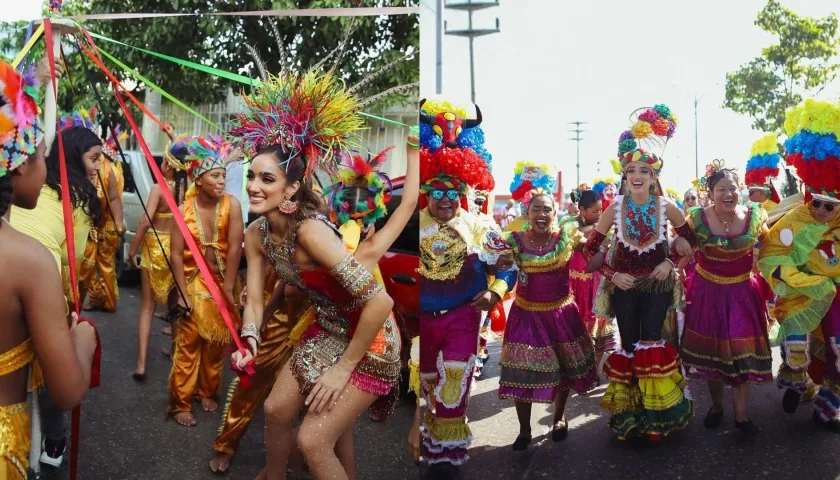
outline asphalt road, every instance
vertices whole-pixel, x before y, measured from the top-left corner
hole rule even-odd
[[[130,375],[136,363],[136,327],[140,303],[140,290],[135,287],[122,286],[117,314],[95,313],[90,315],[97,323],[103,344],[103,356],[101,386],[89,393],[82,405],[81,437],[78,479],[83,480],[187,480],[212,479],[220,477],[209,470],[208,463],[213,454],[211,447],[219,429],[223,402],[215,413],[204,413],[196,403],[193,410],[199,425],[191,428],[180,426],[165,417],[168,400],[167,381],[171,362],[159,352],[170,343],[170,337],[159,333],[165,322],[155,319],[153,323],[146,382],[142,384],[135,382]],[[417,468],[408,456],[406,440],[414,414],[413,396],[397,404],[396,413],[386,423],[373,423],[365,415],[356,422],[356,450],[359,479],[375,480],[417,478]],[[260,410],[242,440],[227,478],[239,480],[253,479],[262,468],[265,462],[263,442],[264,418]],[[226,367],[222,392],[226,392],[234,374]],[[58,475],[41,475],[46,479],[70,477],[66,471]]]
[[[606,381],[587,397],[572,396],[569,401],[566,415],[570,430],[566,440],[556,444],[547,435],[551,426],[552,407],[535,404],[532,414],[532,431],[535,438],[526,452],[514,452],[511,448],[519,429],[512,400],[499,400],[497,395],[499,371],[498,361],[500,343],[490,343],[491,360],[484,368],[483,377],[474,385],[467,414],[475,440],[470,450],[471,458],[462,470],[462,480],[485,480],[494,479],[517,480],[549,478],[560,479],[641,479],[758,479],[762,478],[840,479],[840,435],[829,432],[811,420],[812,405],[804,404],[791,416],[781,410],[781,392],[773,384],[753,387],[749,408],[751,418],[762,431],[756,439],[746,439],[734,426],[731,403],[727,403],[724,420],[718,430],[706,430],[701,422],[711,404],[705,382],[689,381],[689,390],[696,403],[696,416],[686,430],[667,437],[657,444],[622,442],[614,438],[607,426],[608,417],[599,404],[606,387]],[[778,366],[780,359],[778,349],[774,349],[774,365]],[[731,398],[727,389],[726,402]]]

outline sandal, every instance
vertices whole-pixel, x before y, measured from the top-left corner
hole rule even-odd
[[[735,427],[740,430],[745,434],[750,437],[754,437],[758,435],[759,431],[758,427],[755,426],[749,418],[745,421],[741,422],[735,422]]]
[[[556,424],[560,422],[555,423],[551,433],[552,440],[555,442],[559,442],[565,440],[568,435],[568,423],[564,420],[562,420],[562,427],[558,427]]]

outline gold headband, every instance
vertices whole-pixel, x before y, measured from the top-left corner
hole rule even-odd
[[[164,152],[163,158],[170,167],[177,171],[183,171],[186,169],[186,165],[176,158],[170,151],[172,144],[171,139],[167,144],[166,148]]]

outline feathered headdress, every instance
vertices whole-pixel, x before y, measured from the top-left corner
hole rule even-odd
[[[465,195],[468,186],[491,190],[496,187],[490,169],[491,156],[484,147],[484,135],[478,126],[466,129],[459,134],[457,147],[445,146],[429,124],[420,122],[420,189],[423,196],[420,200],[421,209],[426,207],[425,195],[436,189],[457,189],[461,194],[461,207],[468,210],[469,205]],[[428,115],[453,112],[457,115],[466,115],[463,108],[455,108],[447,101],[424,101],[421,113]]]
[[[366,160],[360,155],[341,154],[342,159],[336,176],[329,192],[329,202],[331,220],[339,225],[355,220],[361,222],[362,232],[368,232],[375,222],[387,214],[386,204],[391,197],[392,184],[388,176],[381,170],[387,158],[387,153],[395,147],[388,147],[377,155]],[[361,188],[369,191],[369,196],[365,201],[357,200],[355,205],[351,205],[349,195],[353,188]]]
[[[382,74],[414,54],[409,54],[366,77],[350,88],[346,88],[337,69],[344,57],[355,23],[351,23],[342,44],[303,74],[294,73],[289,67],[290,63],[275,24],[270,22],[278,45],[281,70],[277,75],[270,74],[254,48],[247,46],[260,72],[261,82],[253,95],[243,95],[244,111],[234,115],[229,133],[246,154],[252,158],[261,150],[270,146],[280,146],[290,156],[281,166],[286,170],[291,159],[302,155],[306,165],[303,178],[309,178],[319,166],[332,175],[336,173],[338,162],[337,152],[354,150],[359,147],[357,134],[365,125],[364,119],[357,113],[363,108],[389,95],[416,87],[417,83],[394,87],[364,100],[357,97],[357,92]],[[323,69],[325,62],[332,57],[336,58],[331,68]]]
[[[779,175],[781,160],[776,134],[771,133],[764,136],[752,144],[750,158],[746,165],[744,182],[749,186],[770,186],[770,178],[774,178]]]
[[[806,202],[812,197],[827,201],[840,201],[840,139],[840,105],[809,99],[787,113],[784,127],[789,140],[785,141],[786,159],[787,163],[795,167],[797,174],[806,186]]]
[[[37,103],[38,89],[34,76],[34,67],[29,68],[24,75],[20,75],[9,65],[0,60],[0,178],[14,170],[30,156],[35,153],[37,145],[42,141],[44,133],[42,124],[38,118],[39,110]]]
[[[580,196],[583,192],[588,190],[592,190],[587,184],[583,183],[578,186],[579,187],[573,188],[570,192],[570,201],[576,204],[580,201]]]
[[[185,158],[188,153],[186,145],[193,139],[185,134],[180,134],[175,140],[174,142],[170,140],[167,145],[163,157],[164,161],[175,171],[182,171],[186,170],[186,162]]]
[[[644,162],[651,166],[658,175],[664,166],[661,155],[674,132],[679,121],[667,105],[658,104],[653,107],[645,107],[635,110],[630,117],[631,128],[622,133],[619,139],[618,160],[622,173],[631,162]],[[659,155],[651,152],[655,150],[659,151]],[[640,144],[644,145],[648,150],[641,148]]]
[[[93,107],[89,111],[85,109],[80,109],[71,113],[63,113],[58,122],[60,130],[65,130],[72,127],[83,127],[96,133],[97,127],[97,122],[96,118],[98,113],[97,107]]]
[[[194,181],[206,172],[216,169],[225,169],[227,161],[231,161],[235,150],[232,144],[223,141],[221,137],[217,135],[212,135],[207,138],[196,136],[192,137],[185,142],[183,146],[187,152],[184,158],[188,163],[187,170],[189,177]]]
[[[113,125],[113,133],[109,128],[106,132],[106,139],[103,143],[103,152],[112,160],[116,161],[120,158],[119,153],[118,144],[123,146],[128,138],[128,132],[122,132],[119,125]]]
[[[523,206],[527,209],[528,204],[533,196],[539,194],[547,194],[551,196],[553,194],[556,182],[555,175],[547,164],[538,164],[534,162],[522,160],[518,162],[514,170],[514,178],[510,186],[511,197],[513,200],[521,202]]]

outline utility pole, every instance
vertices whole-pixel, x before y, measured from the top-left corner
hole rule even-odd
[[[694,102],[694,109],[695,131],[695,178],[699,178],[699,152],[698,129],[698,105],[701,99],[702,101],[702,96],[698,99],[695,93]]]
[[[576,141],[577,152],[576,159],[576,163],[577,181],[576,185],[580,185],[580,141],[584,140],[580,136],[581,133],[586,131],[580,129],[580,126],[589,123],[584,121],[575,121],[573,122],[569,122],[570,125],[575,125],[576,129],[569,130],[570,133],[574,133],[576,137],[568,139],[571,140]]]
[[[470,64],[471,102],[475,104],[475,82],[474,59],[474,39],[477,37],[488,35],[500,32],[498,16],[496,19],[496,24],[495,28],[477,29],[473,28],[473,12],[487,8],[499,6],[498,0],[491,2],[475,2],[472,0],[466,0],[466,2],[450,3],[446,4],[445,8],[464,11],[468,12],[468,28],[461,30],[448,30],[444,21],[445,34],[459,36],[468,38],[469,42]]]
[[[442,95],[442,58],[443,46],[442,48],[443,40],[443,11],[444,7],[443,0],[437,0],[436,5],[436,95]]]

